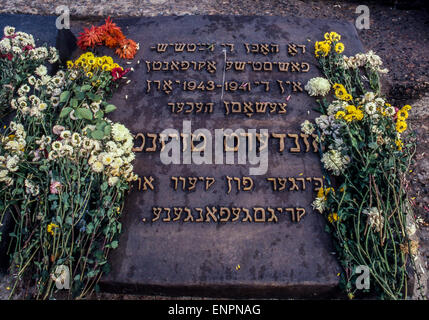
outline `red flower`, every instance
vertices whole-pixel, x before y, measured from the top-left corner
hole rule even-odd
[[[0,52],[0,58],[7,58],[10,62],[13,58],[13,57],[12,53],[2,54]]]
[[[96,27],[92,25],[90,29],[86,28],[84,28],[84,32],[79,34],[81,35],[78,38],[77,44],[82,50],[86,50],[89,47],[93,48],[94,46],[102,44],[103,36],[101,28]]]
[[[29,51],[34,49],[35,48],[31,45],[27,45],[21,50],[25,51]]]
[[[111,74],[113,78],[114,81],[120,79],[131,70],[128,68],[124,70],[123,69],[118,67],[111,70]]]

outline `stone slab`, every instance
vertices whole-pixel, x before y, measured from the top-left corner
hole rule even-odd
[[[268,177],[321,176],[321,170],[317,155],[313,153],[277,153],[278,142],[269,142],[269,169],[265,176],[255,176],[255,189],[251,192],[226,194],[223,179],[227,176],[249,176],[249,165],[162,165],[158,153],[138,153],[135,164],[138,175],[158,177],[155,192],[143,192],[134,188],[128,196],[123,217],[124,231],[121,237],[119,248],[113,251],[111,256],[112,272],[101,280],[104,290],[152,294],[217,296],[224,297],[327,297],[337,292],[339,266],[335,259],[329,237],[324,232],[324,222],[321,216],[313,212],[310,205],[314,194],[310,187],[305,191],[273,193],[263,181]],[[202,94],[188,93],[175,89],[168,95],[161,92],[146,93],[146,80],[176,79],[180,81],[191,80],[211,80],[221,84],[223,63],[225,55],[219,43],[234,43],[238,49],[235,53],[228,53],[226,59],[248,61],[307,61],[310,65],[310,72],[303,74],[272,72],[226,72],[226,81],[248,82],[278,79],[303,82],[320,74],[312,52],[312,44],[323,36],[324,32],[333,30],[342,33],[347,55],[362,51],[362,46],[352,25],[344,22],[304,19],[288,17],[184,16],[177,17],[135,18],[116,20],[127,35],[140,43],[140,50],[132,65],[136,71],[128,76],[133,82],[118,91],[111,100],[119,109],[110,115],[112,119],[123,123],[134,132],[160,132],[168,127],[182,130],[183,120],[192,120],[192,130],[199,128],[215,129],[220,128],[267,128],[271,132],[299,132],[299,124],[305,119],[312,119],[318,115],[311,110],[317,106],[314,100],[303,93],[271,91],[266,94],[261,88],[245,94],[224,92],[223,101],[284,101],[290,93],[286,115],[255,115],[250,118],[243,115],[225,116],[220,90]],[[293,223],[287,215],[280,216],[278,223],[254,223],[236,222],[218,223],[150,222],[153,206],[170,207],[174,206],[203,207],[207,206],[246,207],[303,207],[307,213],[299,223]],[[209,60],[216,60],[219,67],[215,74],[190,71],[183,73],[147,73],[145,60]],[[17,29],[32,33],[53,45],[55,37],[55,17],[46,17],[5,15],[0,17],[0,25],[15,25]],[[214,176],[218,182],[210,192],[172,192],[170,176]],[[159,42],[166,43],[183,42],[196,43],[201,42],[216,43],[216,49],[212,52],[158,54],[149,48]],[[167,104],[173,101],[202,101],[215,103],[213,114],[188,116],[172,114]],[[242,43],[278,43],[281,47],[280,53],[273,55],[246,55]],[[307,53],[300,57],[289,57],[285,51],[287,43],[308,44]],[[72,31],[77,35],[88,22],[72,21]],[[286,139],[286,150],[293,146],[291,139]],[[112,54],[107,49],[98,51]]]
[[[246,193],[226,194],[224,176],[248,176],[249,165],[162,165],[158,153],[138,153],[135,164],[136,172],[142,176],[153,176],[157,178],[155,192],[143,192],[135,189],[128,195],[123,219],[124,229],[118,249],[111,254],[112,272],[103,278],[101,283],[105,289],[144,293],[233,297],[307,297],[332,295],[337,289],[339,266],[332,252],[331,240],[324,230],[324,219],[309,206],[315,193],[310,190],[294,192],[273,192],[264,181],[267,177],[322,176],[317,153],[277,153],[278,142],[269,142],[269,169],[265,176],[254,176],[256,190]],[[212,130],[216,128],[267,128],[270,132],[299,132],[299,125],[305,119],[314,119],[317,115],[312,109],[317,107],[314,99],[303,93],[272,91],[265,93],[260,87],[247,94],[224,92],[223,101],[283,101],[290,94],[286,115],[256,115],[249,118],[244,115],[225,116],[220,89],[205,93],[185,92],[176,87],[169,95],[162,92],[146,92],[146,80],[211,80],[222,84],[224,56],[220,43],[235,43],[237,51],[227,54],[227,60],[239,61],[307,61],[310,65],[310,73],[250,72],[227,71],[225,80],[241,82],[278,79],[305,82],[320,74],[312,49],[315,40],[320,40],[325,32],[334,30],[342,34],[347,54],[353,54],[363,50],[353,25],[345,22],[304,19],[288,17],[184,16],[180,17],[135,18],[116,20],[128,36],[140,43],[140,50],[133,62],[134,72],[128,76],[133,82],[117,91],[112,101],[118,108],[110,117],[123,123],[134,133],[143,132],[159,133],[168,128],[182,129],[182,120],[192,120],[192,129],[205,128]],[[294,223],[285,215],[280,216],[278,223],[215,222],[197,223],[151,221],[153,206],[168,207],[203,207],[207,206],[246,207],[304,207],[307,213],[299,223]],[[144,61],[199,60],[216,60],[218,69],[214,75],[197,71],[148,73]],[[173,191],[170,176],[214,176],[218,182],[210,192]],[[172,113],[167,104],[174,101],[215,102],[213,114],[186,116]],[[158,43],[217,43],[214,52],[174,53],[172,47],[161,55],[151,48]],[[243,43],[279,43],[282,51],[275,55],[247,55]],[[289,57],[285,49],[288,43],[307,44],[307,52],[300,57]],[[286,150],[294,145],[287,139]]]

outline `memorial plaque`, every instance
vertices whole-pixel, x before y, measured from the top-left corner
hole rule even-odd
[[[311,203],[323,180],[315,137],[301,134],[300,125],[305,119],[313,119],[317,116],[315,99],[307,95],[304,86],[310,78],[321,75],[314,54],[314,42],[321,39],[326,31],[336,31],[342,35],[347,56],[363,50],[353,25],[345,22],[304,19],[292,17],[246,17],[184,16],[126,19],[116,21],[128,36],[140,43],[140,49],[132,64],[134,71],[127,76],[132,81],[116,92],[111,102],[118,107],[109,117],[124,124],[136,135],[135,144],[136,155],[135,168],[140,177],[127,197],[123,219],[123,231],[118,248],[111,253],[112,271],[100,282],[105,289],[144,293],[238,297],[307,297],[328,295],[336,291],[340,270],[322,216],[312,210]],[[233,164],[227,164],[226,156],[216,152],[216,143],[224,146],[225,140],[216,141],[215,129],[230,129],[240,136],[248,137],[250,132],[256,132],[257,162],[244,159],[240,165],[236,154]],[[206,129],[212,134],[212,143],[205,143],[204,160],[213,164],[197,164],[201,157],[185,159],[183,143],[193,132],[197,151],[203,140],[196,129]],[[180,164],[164,164],[160,156],[173,138],[180,142]],[[172,135],[161,141],[166,129],[177,130],[177,136]],[[267,164],[266,168],[262,150],[267,150]],[[232,134],[230,140],[237,144],[239,139]]]

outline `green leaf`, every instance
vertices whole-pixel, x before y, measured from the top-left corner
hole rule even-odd
[[[75,94],[75,98],[79,101],[81,101],[85,99],[85,93],[81,91],[80,91]]]
[[[69,115],[69,113],[74,109],[70,107],[66,107],[62,109],[60,114],[60,118],[63,118]]]
[[[73,97],[70,101],[70,105],[72,108],[76,108],[78,105],[78,100],[74,98]]]
[[[92,138],[97,139],[95,140],[100,140],[104,138],[104,132],[100,130],[93,130],[91,134]]]
[[[85,92],[85,91],[89,91],[92,87],[91,85],[83,85],[81,88],[81,90]]]
[[[111,127],[112,126],[108,125],[104,127],[104,133],[107,137],[108,136],[111,134]]]
[[[99,121],[96,124],[96,128],[102,131],[104,130],[104,128],[107,124],[107,122],[103,120]]]
[[[104,183],[100,185],[102,186],[100,187],[102,191],[103,191],[107,190],[108,186],[108,183],[106,182],[102,182]]]
[[[66,217],[66,221],[65,219],[66,224],[72,225],[73,223],[73,221],[71,217],[70,216]]]
[[[91,120],[93,119],[93,115],[91,111],[89,109],[83,108],[78,108],[76,111],[77,116],[82,119]]]
[[[61,93],[60,98],[60,102],[64,102],[67,101],[70,95],[70,92],[69,91],[65,91]]]
[[[114,112],[112,111],[116,110],[116,106],[115,106],[112,104],[108,104],[105,108],[105,112],[107,113]]]
[[[111,246],[112,249],[116,249],[118,246],[118,242],[119,241],[116,240],[112,241]]]
[[[102,119],[104,116],[104,112],[100,110],[95,113],[95,118],[98,119]]]

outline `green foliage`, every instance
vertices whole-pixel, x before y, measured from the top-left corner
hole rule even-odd
[[[383,299],[401,299],[407,296],[407,264],[410,241],[407,235],[406,220],[407,214],[412,214],[408,200],[406,176],[416,147],[410,143],[403,147],[402,138],[394,123],[400,120],[384,111],[391,106],[380,96],[379,79],[377,71],[369,65],[353,68],[345,68],[342,62],[344,57],[332,50],[327,55],[318,57],[320,65],[325,77],[333,84],[342,84],[353,97],[340,111],[346,113],[351,104],[354,114],[361,113],[363,117],[347,118],[337,113],[331,114],[327,111],[332,109],[332,103],[324,99],[320,102],[320,112],[336,126],[335,133],[319,126],[316,127],[320,140],[322,162],[326,170],[327,186],[318,193],[319,205],[322,201],[327,209],[323,210],[327,221],[327,230],[334,238],[338,258],[344,269],[340,283],[350,297],[357,293],[355,283],[358,276],[355,271],[358,265],[368,266],[370,270],[371,287],[364,294],[376,295]],[[329,175],[331,168],[324,160],[328,150],[339,150],[342,157],[349,157],[346,168],[339,171],[335,177]],[[377,111],[373,114],[365,108],[378,97]]]
[[[89,156],[75,157],[51,157],[52,147],[51,142],[41,144],[42,137],[52,137],[53,141],[63,139],[53,132],[55,127],[64,127],[82,137],[91,137],[100,141],[102,147],[103,141],[111,137],[111,122],[104,118],[104,113],[112,112],[117,108],[106,102],[112,93],[112,87],[119,82],[113,82],[110,72],[100,70],[89,77],[79,70],[74,69],[69,71],[59,70],[60,78],[65,79],[61,86],[53,87],[49,79],[37,89],[30,85],[29,95],[33,95],[42,101],[47,101],[47,108],[40,117],[29,116],[19,109],[12,122],[22,124],[21,136],[24,140],[22,150],[13,150],[20,157],[15,171],[10,170],[11,184],[7,186],[4,181],[0,181],[0,223],[7,211],[11,213],[15,224],[10,245],[11,271],[16,275],[16,283],[11,293],[13,297],[16,287],[33,287],[32,296],[37,299],[50,299],[56,291],[55,280],[55,271],[58,266],[65,265],[70,269],[71,288],[68,293],[70,298],[82,298],[92,291],[102,275],[110,270],[107,260],[110,250],[118,247],[121,228],[120,218],[125,194],[129,187],[129,181],[121,177],[115,185],[109,185],[107,176],[104,171],[98,172],[93,170],[88,162]],[[26,83],[27,74],[33,74],[35,66],[31,64],[21,65],[19,61],[4,61],[0,58],[0,81],[10,81],[12,76],[17,83]],[[6,92],[3,86],[0,90],[0,105],[9,105],[8,100],[14,98],[15,93]],[[56,88],[60,88],[57,105],[50,99],[49,92]],[[11,142],[16,140],[14,129],[10,127],[5,130],[4,134]],[[0,144],[0,156],[12,156],[11,151],[4,146],[7,140]]]

